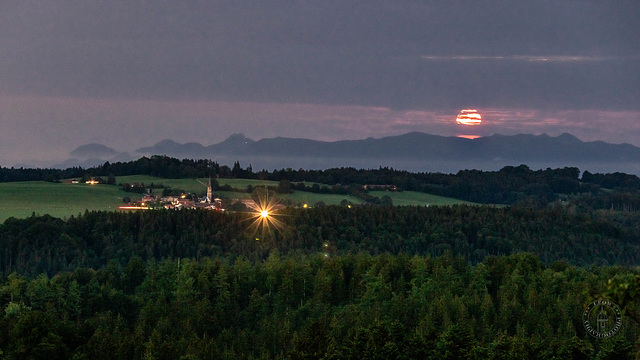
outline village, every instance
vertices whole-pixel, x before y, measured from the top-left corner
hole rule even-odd
[[[150,194],[145,194],[139,201],[131,202],[125,205],[119,206],[119,210],[141,210],[158,209],[162,208],[167,209],[200,209],[222,211],[226,210],[222,206],[222,200],[218,198],[211,199],[208,197],[194,200],[192,196],[185,194],[178,196],[157,196]]]
[[[124,211],[169,209],[175,210],[188,209],[201,209],[205,210],[241,212],[248,211],[262,211],[267,204],[271,210],[281,210],[289,206],[307,208],[314,206],[305,202],[296,202],[286,201],[282,203],[272,197],[281,190],[274,186],[264,187],[264,191],[259,191],[251,185],[247,187],[247,191],[234,189],[228,186],[216,197],[213,190],[216,182],[210,178],[207,183],[194,179],[206,188],[206,194],[197,194],[193,188],[187,191],[178,188],[168,187],[160,183],[151,183],[146,185],[142,182],[129,182],[118,183],[122,190],[126,192],[141,194],[140,198],[127,196],[123,197],[123,204],[117,208]],[[361,186],[362,190],[358,196],[371,204],[389,205],[394,204],[389,196],[383,196],[381,200],[366,193],[370,191],[398,192],[398,186],[391,184],[366,184]],[[74,184],[83,183],[91,186],[101,184],[116,184],[116,179],[112,176],[107,180],[100,177],[92,177],[86,176],[80,179],[68,179],[67,181]],[[358,204],[344,198],[339,204],[350,208]],[[321,206],[326,204],[320,199],[315,205]],[[271,202],[261,198],[261,192],[265,195],[267,200],[271,197]],[[291,191],[289,184],[284,191],[285,194]],[[161,195],[155,192],[156,189],[161,189]]]
[[[194,194],[186,194],[162,196],[156,196],[149,192],[144,194],[140,201],[131,202],[118,208],[121,210],[132,210],[165,209],[199,209],[221,211],[225,210],[222,205],[222,199],[213,197],[213,190],[211,178],[207,185],[207,192],[204,197],[199,198]],[[247,199],[252,202],[254,200]]]
[[[210,178],[206,185],[207,189],[206,195],[200,197],[194,193],[186,193],[166,195],[155,195],[148,189],[138,201],[132,201],[127,199],[126,204],[118,207],[119,210],[149,210],[168,209],[172,210],[195,209],[218,211],[244,211],[248,210],[262,212],[268,207],[269,211],[280,210],[286,208],[285,204],[271,202],[257,203],[253,198],[248,198],[222,199],[214,196],[212,182]],[[91,179],[87,184],[93,185],[99,183]],[[304,207],[307,207],[305,203]]]

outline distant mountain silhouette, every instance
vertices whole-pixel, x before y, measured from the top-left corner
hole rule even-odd
[[[125,162],[135,160],[129,153],[124,152],[120,152],[105,145],[94,143],[89,144],[80,146],[70,152],[71,157],[60,162],[55,163],[49,167],[64,169],[74,167],[88,168],[104,164],[106,161],[113,162]]]
[[[232,155],[243,151],[248,146],[256,142],[247,138],[242,133],[234,134],[222,142],[217,144],[211,145],[207,147],[201,144],[192,142],[183,144],[180,144],[169,139],[163,140],[152,146],[140,148],[135,151],[138,153],[152,155],[164,155],[176,157],[191,158],[199,158],[208,157],[214,155]]]
[[[198,143],[190,142],[191,143],[180,144],[171,140],[167,139],[161,141],[153,146],[137,149],[136,152],[143,153],[162,154],[181,157],[182,156],[188,157],[193,154],[202,154],[206,153],[206,147]]]
[[[588,163],[593,162],[640,162],[640,148],[627,144],[611,144],[600,141],[584,142],[572,135],[567,133],[554,137],[545,134],[539,135],[522,134],[516,135],[494,135],[471,140],[465,138],[440,136],[417,132],[412,132],[403,135],[379,138],[380,139],[347,140],[331,142],[293,138],[267,138],[256,141],[247,138],[242,134],[234,134],[223,142],[205,147],[197,143],[180,144],[169,140],[162,141],[151,147],[139,148],[136,152],[147,155],[159,154],[178,157],[201,158],[214,158],[218,156],[240,156],[244,158],[266,156],[272,157],[360,159],[364,158],[445,161],[504,161],[525,163],[566,162]]]
[[[101,144],[93,143],[89,144],[83,145],[70,152],[70,156],[83,159],[96,158],[109,158],[114,156],[119,153],[116,150]]]
[[[215,144],[208,147],[207,150],[213,153],[233,155],[235,153],[240,152],[247,148],[255,143],[255,141],[245,137],[245,135],[241,133],[237,133],[232,135],[221,143]]]
[[[573,166],[593,172],[624,172],[640,175],[640,148],[629,144],[612,144],[599,141],[585,142],[567,133],[558,136],[522,134],[514,135],[495,135],[474,139],[433,135],[419,132],[412,132],[406,134],[375,139],[347,140],[330,142],[296,138],[267,138],[255,141],[242,134],[234,134],[222,142],[207,146],[193,142],[181,144],[169,139],[161,141],[152,146],[137,149],[135,153],[119,152],[101,144],[91,144],[80,146],[72,152],[72,158],[46,166],[55,168],[80,167],[86,168],[101,165],[105,162],[132,161],[142,156],[165,155],[182,159],[211,159],[227,166],[239,160],[243,165],[251,164],[254,169],[277,169],[286,168],[323,169],[338,167],[374,168],[385,166],[411,171],[445,172],[454,173],[462,169],[497,170],[504,166],[525,164],[535,169]]]

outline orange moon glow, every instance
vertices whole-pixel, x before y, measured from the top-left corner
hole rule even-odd
[[[456,124],[467,125],[480,125],[482,120],[481,115],[474,109],[463,109],[458,115],[456,119]]]

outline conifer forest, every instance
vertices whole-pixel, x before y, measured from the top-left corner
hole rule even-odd
[[[363,170],[346,168],[317,171],[293,170],[255,171],[238,165],[231,168],[209,162],[156,157],[86,169],[0,169],[0,181],[55,180],[77,176],[105,177],[116,180],[99,186],[118,186],[117,176],[144,174],[168,178],[229,177],[278,181],[272,193],[298,191],[353,195],[365,201],[358,206],[286,206],[269,215],[275,220],[256,222],[253,212],[196,210],[90,211],[65,218],[42,215],[7,219],[0,227],[0,358],[9,359],[636,359],[640,330],[640,178],[626,174],[594,174],[573,168],[532,170],[523,165],[492,172],[467,170],[454,174],[409,173],[386,168]],[[398,191],[421,191],[476,203],[446,206],[394,206],[369,195],[364,184],[395,185]],[[621,312],[610,320],[620,324],[607,335],[590,328],[585,313],[593,301],[606,301]]]

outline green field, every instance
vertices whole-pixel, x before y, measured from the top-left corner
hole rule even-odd
[[[157,184],[161,183],[163,186],[180,189],[184,191],[201,195],[206,193],[206,184],[208,180],[207,178],[195,179],[166,179],[142,175],[135,175],[131,176],[124,176],[116,177],[116,183],[120,184],[125,183],[144,183],[146,186],[152,183]],[[247,185],[258,186],[277,186],[279,182],[262,180],[240,179],[216,179],[221,186],[227,185],[237,189],[246,189]]]
[[[294,191],[292,194],[288,194],[280,195],[284,202],[288,200],[295,204],[308,204],[310,207],[321,201],[328,205],[339,205],[342,200],[345,199],[354,204],[359,204],[363,202],[363,200],[353,196],[336,194],[319,194],[307,192]]]
[[[128,197],[132,199],[141,198],[139,194],[123,192],[119,186],[101,185],[74,184],[66,182],[62,183],[37,182],[27,182],[0,183],[0,223],[10,217],[25,218],[33,214],[40,215],[49,214],[56,217],[65,218],[82,213],[86,210],[115,210],[122,204],[123,197]],[[448,205],[464,203],[469,203],[460,200],[411,191],[397,192],[374,191],[369,194],[382,198],[385,195],[391,197],[394,205],[400,206],[413,205],[417,206],[436,205]],[[290,194],[278,195],[278,200],[284,204],[299,205],[307,204],[312,207],[319,202],[329,205],[338,205],[345,199],[351,203],[358,204],[363,203],[361,199],[349,195],[329,194],[319,194],[307,192],[296,191]],[[122,176],[116,178],[117,183],[145,183],[145,185],[162,183],[164,186],[176,188],[202,195],[206,192],[206,187],[195,179],[165,179],[148,176]],[[256,186],[277,186],[278,182],[272,181],[239,179],[217,179],[220,185],[229,185],[233,188],[244,189],[249,185]],[[228,192],[216,192],[214,196],[232,199],[249,197],[248,193]],[[207,179],[199,179],[206,183]]]
[[[473,203],[461,200],[419,192],[409,191],[372,191],[368,194],[381,198],[384,196],[389,196],[392,200],[394,206],[408,206],[443,205],[466,204],[473,204]]]
[[[95,185],[63,183],[36,182],[22,182],[0,183],[0,223],[10,217],[25,218],[33,214],[40,215],[49,214],[56,217],[64,218],[82,213],[86,210],[114,210],[122,204],[122,199],[127,196],[133,199],[141,196],[121,191],[119,187],[106,185]]]

